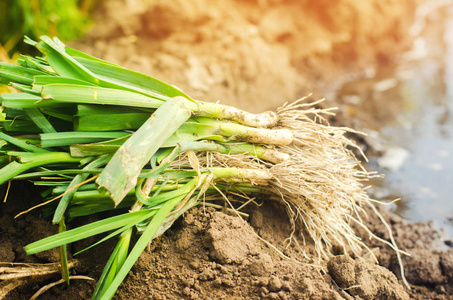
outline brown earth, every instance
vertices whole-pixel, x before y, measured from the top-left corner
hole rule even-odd
[[[391,216],[390,221],[398,245],[413,255],[403,258],[407,278],[413,288],[409,291],[398,282],[396,274],[400,274],[394,251],[375,240],[369,241],[369,245],[380,260],[380,266],[373,263],[370,255],[365,254],[363,259],[344,255],[340,251],[330,260],[307,260],[296,244],[287,245],[286,238],[292,234],[285,210],[280,204],[263,200],[263,206],[249,208],[249,222],[223,212],[201,206],[190,211],[159,239],[154,241],[141,256],[118,291],[115,299],[344,299],[451,299],[453,278],[453,249],[440,252],[440,236],[430,223],[408,224]],[[30,193],[33,189],[30,185],[19,184],[13,189],[8,202],[1,208],[0,227],[2,242],[0,250],[0,259],[4,262],[48,263],[58,261],[57,251],[48,251],[35,256],[26,256],[22,248],[25,244],[56,232],[52,226],[35,212],[17,220],[12,217],[30,204],[38,202],[37,196]],[[80,263],[72,272],[98,278],[114,244],[112,240],[78,256]],[[62,285],[54,288],[42,295],[39,299],[88,299],[94,288],[94,282],[74,280],[69,287]],[[59,278],[55,277],[40,278],[9,293],[5,299],[27,299],[42,286]],[[370,218],[369,228],[380,237],[388,239],[387,229],[376,219]],[[79,251],[95,240],[73,244],[68,250],[72,253]],[[275,250],[260,240],[259,235],[292,259],[284,258]],[[367,233],[356,230],[366,239]]]
[[[191,96],[200,100],[217,101],[255,112],[276,108],[286,101],[293,101],[313,91],[322,98],[344,77],[359,76],[367,67],[391,61],[395,55],[411,48],[412,39],[408,34],[408,29],[413,22],[416,5],[415,0],[390,1],[364,1],[344,0],[338,1],[238,0],[216,1],[201,0],[153,1],[146,5],[140,0],[110,1],[99,10],[96,27],[76,46],[80,49],[128,68],[149,74],[181,88]]]
[[[360,75],[368,68],[391,62],[399,54],[411,47],[412,38],[407,33],[414,20],[416,1],[371,0],[367,1],[342,0],[338,1],[230,0],[151,1],[146,5],[137,0],[107,2],[96,12],[97,24],[84,40],[74,45],[81,50],[132,69],[149,74],[177,86],[198,99],[222,102],[255,112],[276,108],[284,102],[297,99],[314,90],[316,98],[328,94],[347,78]],[[446,249],[432,223],[408,223],[396,217],[386,215],[398,245],[412,255],[403,257],[406,277],[413,289],[409,290],[402,285],[395,251],[376,240],[368,240],[367,231],[355,228],[379,259],[380,265],[375,265],[364,251],[363,259],[346,255],[339,249],[332,249],[337,256],[330,259],[308,259],[296,244],[286,244],[292,230],[283,206],[261,198],[261,206],[250,206],[244,211],[250,215],[246,222],[229,214],[200,206],[189,211],[143,253],[118,291],[116,299],[407,299],[453,299],[453,249]],[[0,262],[46,263],[58,261],[58,252],[50,251],[34,256],[26,256],[22,248],[26,244],[51,234],[56,230],[36,212],[14,219],[14,215],[41,201],[35,188],[27,183],[15,183],[5,204],[0,205]],[[80,263],[72,272],[98,279],[115,241],[110,241],[77,256]],[[95,285],[92,281],[76,280],[70,286],[60,285],[43,294],[39,299],[89,299]],[[59,278],[55,276],[33,281],[10,292],[5,299],[27,299],[42,286]],[[374,234],[388,241],[390,234],[371,210],[365,220]],[[69,246],[69,252],[73,253],[91,244],[95,238]],[[89,220],[73,221],[70,226],[75,227]],[[279,249],[289,260],[267,244],[262,239]]]

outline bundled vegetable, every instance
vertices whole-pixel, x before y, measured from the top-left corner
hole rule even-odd
[[[50,187],[43,195],[45,207],[43,213],[51,217],[54,224],[60,224],[60,233],[25,246],[26,253],[33,254],[59,246],[63,253],[65,245],[100,233],[111,232],[96,244],[118,235],[119,239],[94,292],[93,299],[110,299],[141,253],[152,239],[161,234],[185,211],[203,201],[226,199],[232,194],[248,199],[260,194],[285,204],[294,226],[300,225],[309,234],[319,256],[328,257],[333,243],[357,253],[366,245],[353,233],[349,223],[362,225],[359,213],[363,211],[362,205],[370,201],[361,182],[369,176],[352,153],[352,147],[359,148],[344,135],[351,129],[328,126],[322,117],[332,110],[322,110],[301,100],[281,108],[275,113],[252,114],[227,106],[194,100],[175,87],[143,74],[131,71],[67,47],[57,39],[43,36],[40,42],[25,39],[43,54],[44,58],[24,56],[19,59],[20,66],[0,63],[1,82],[12,86],[23,93],[3,93],[0,140],[0,185],[11,180],[30,179],[36,184]],[[65,221],[103,211],[114,211],[117,215],[65,232]],[[134,227],[141,235],[130,252],[129,247]]]

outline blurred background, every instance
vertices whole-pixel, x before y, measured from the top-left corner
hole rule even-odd
[[[385,174],[385,178],[375,179],[370,190],[376,199],[386,201],[403,198],[391,207],[395,213],[411,221],[433,221],[445,230],[445,239],[453,239],[453,122],[451,113],[453,106],[453,1],[431,0],[336,0],[228,0],[220,1],[198,0],[46,0],[1,0],[0,5],[0,61],[14,61],[20,53],[30,53],[22,42],[23,34],[35,39],[43,34],[58,37],[72,46],[101,58],[153,76],[177,86],[195,98],[208,101],[219,101],[254,112],[277,108],[287,101],[292,101],[311,93],[313,99],[327,98],[323,105],[338,107],[337,116],[330,122],[351,127],[367,134],[358,138],[370,159],[369,168]]]
[[[19,51],[32,51],[32,49],[22,43],[24,35],[35,38],[44,34],[53,36],[58,35],[64,40],[72,40],[81,38],[90,25],[92,24],[90,14],[94,8],[95,0],[65,0],[67,1],[55,0],[42,1],[36,0],[1,0],[0,5],[1,16],[0,23],[0,40],[3,59],[6,54],[12,57]]]

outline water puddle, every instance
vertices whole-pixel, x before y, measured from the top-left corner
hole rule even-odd
[[[385,174],[385,179],[381,183],[381,187],[374,190],[375,196],[383,200],[389,200],[400,197],[403,199],[393,207],[396,213],[411,221],[424,221],[433,220],[440,227],[444,227],[446,239],[453,239],[453,3],[422,17],[417,24],[419,32],[412,51],[404,55],[394,65],[380,68],[371,73],[369,77],[346,83],[339,89],[337,96],[344,105],[350,117],[359,119],[367,127],[377,150],[384,154],[382,157],[370,157],[372,167]]]

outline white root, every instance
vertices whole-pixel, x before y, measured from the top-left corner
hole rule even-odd
[[[215,117],[217,118],[230,120],[241,124],[253,127],[259,128],[263,128],[272,127],[276,125],[278,121],[278,117],[275,112],[269,111],[263,113],[257,114],[253,114],[239,109],[234,107],[220,104],[216,103],[198,101],[196,102],[192,102],[191,109],[194,113],[194,115],[199,116]]]

